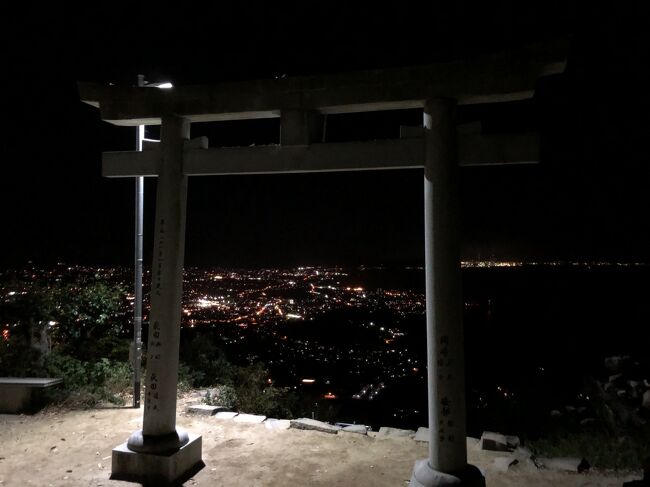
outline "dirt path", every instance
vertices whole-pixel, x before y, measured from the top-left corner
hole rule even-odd
[[[381,486],[407,486],[415,459],[426,457],[426,445],[407,439],[382,439],[351,434],[331,434],[290,429],[282,431],[268,430],[262,425],[251,425],[199,416],[189,416],[179,410],[179,425],[203,436],[203,458],[207,466],[185,485],[224,486],[285,486],[289,485],[374,487]],[[131,432],[141,427],[141,411],[130,409],[104,409],[84,411],[45,412],[32,416],[0,415],[0,486],[125,486],[134,484],[109,480],[112,448],[125,441]],[[538,470],[533,467],[520,465],[505,473],[496,472],[491,466],[495,455],[470,449],[469,461],[485,470],[488,487],[543,486],[566,487],[620,487],[624,481],[638,476],[612,476],[591,472],[587,474],[563,474]]]

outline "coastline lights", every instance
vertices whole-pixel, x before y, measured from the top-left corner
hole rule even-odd
[[[173,83],[169,82],[149,83],[145,81],[144,87],[150,87],[162,89],[169,89],[173,88]]]

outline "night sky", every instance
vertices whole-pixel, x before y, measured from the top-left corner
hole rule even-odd
[[[134,149],[135,128],[117,128],[100,121],[98,111],[79,102],[76,80],[133,85],[139,72],[151,82],[169,80],[180,85],[434,63],[470,57],[560,35],[569,35],[572,40],[566,73],[539,82],[534,100],[495,106],[459,107],[458,117],[461,122],[482,121],[485,131],[540,129],[542,134],[542,164],[533,166],[462,169],[463,258],[481,258],[650,260],[650,143],[650,16],[635,3],[610,2],[609,6],[582,8],[575,2],[529,2],[525,10],[515,1],[471,3],[463,0],[446,9],[424,2],[400,2],[388,7],[303,2],[275,7],[272,2],[222,2],[174,10],[152,3],[137,7],[61,7],[19,12],[3,12],[2,49],[3,80],[0,197],[2,212],[0,265],[18,267],[28,261],[131,265],[133,250],[133,180],[101,179],[101,151]],[[186,264],[247,267],[268,265],[418,263],[423,261],[422,171],[397,171],[326,174],[190,178],[186,249]],[[399,125],[418,125],[422,119],[418,110],[384,114],[362,114],[328,119],[328,141],[399,137]],[[192,136],[209,133],[212,146],[262,144],[278,140],[278,120],[193,125]],[[146,181],[146,261],[151,250],[155,181]]]

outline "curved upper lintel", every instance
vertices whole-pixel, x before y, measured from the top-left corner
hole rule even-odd
[[[404,109],[422,107],[425,99],[433,97],[457,98],[459,104],[492,103],[525,99],[533,95],[536,82],[539,77],[563,72],[569,44],[565,39],[554,42],[527,46],[514,51],[498,53],[476,59],[422,66],[395,68],[329,75],[288,78],[280,80],[262,80],[179,87],[168,90],[156,90],[132,87],[118,87],[84,83],[79,83],[80,100],[100,108],[102,119],[116,125],[133,126],[143,124],[157,126],[163,113],[174,113],[195,122],[219,121],[278,117],[288,100],[299,100],[301,107],[292,107],[329,114]]]

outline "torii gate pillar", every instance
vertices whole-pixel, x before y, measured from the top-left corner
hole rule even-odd
[[[136,481],[148,485],[176,485],[186,480],[204,466],[201,459],[202,443],[200,436],[190,434],[176,427],[176,405],[179,353],[187,188],[187,177],[183,173],[183,158],[185,146],[189,141],[190,122],[186,119],[171,115],[162,118],[161,145],[161,156],[157,188],[155,234],[151,289],[151,305],[147,352],[145,406],[142,430],[134,432],[126,443],[113,449],[111,478],[115,479]]]
[[[456,159],[456,128],[454,118],[456,103],[453,99],[428,99],[424,108],[425,167],[424,172],[425,237],[426,317],[429,432],[429,457],[416,462],[410,483],[412,487],[468,486],[485,487],[485,480],[477,468],[467,464],[466,437],[466,419],[460,254],[458,175],[458,165]]]

